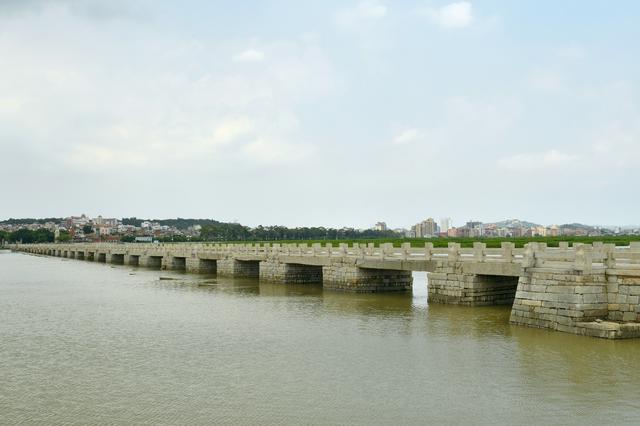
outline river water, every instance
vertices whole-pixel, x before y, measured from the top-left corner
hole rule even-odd
[[[508,325],[509,308],[428,305],[425,274],[415,274],[413,295],[364,295],[323,292],[321,286],[280,285],[185,274],[3,252],[0,256],[0,423],[5,424],[327,424],[640,424],[640,341],[610,341]]]

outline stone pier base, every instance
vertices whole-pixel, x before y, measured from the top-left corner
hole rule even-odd
[[[259,274],[261,280],[283,283],[283,284],[296,283],[323,283],[323,273],[322,266],[296,264],[290,263],[286,263],[275,261],[264,261],[260,263]]]
[[[210,259],[202,259],[195,257],[186,258],[186,271],[192,273],[216,274],[217,270],[217,264],[216,260]]]
[[[139,258],[139,266],[150,267],[148,268],[156,269],[160,269],[162,265],[162,261],[163,257],[161,256],[153,256],[141,255]]]
[[[411,271],[390,270],[361,268],[353,265],[335,264],[323,267],[323,289],[351,292],[361,292],[365,293],[382,292],[401,292],[411,290],[413,279]]]
[[[180,257],[167,255],[162,257],[161,264],[161,269],[166,270],[173,270],[186,271],[186,257]]]
[[[580,334],[586,333],[578,324],[599,321],[608,317],[606,276],[603,270],[599,273],[584,274],[580,271],[556,271],[533,268],[520,278],[517,291],[510,318],[510,323]]]
[[[258,261],[246,261],[229,258],[217,260],[217,274],[223,276],[229,276],[241,278],[259,278],[260,262]]]
[[[470,306],[499,305],[509,305],[513,303],[518,283],[518,277],[492,276],[441,271],[428,274],[428,297],[429,303],[435,303],[456,304]]]

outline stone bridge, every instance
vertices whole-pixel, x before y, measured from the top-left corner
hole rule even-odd
[[[462,248],[456,243],[449,243],[448,248],[436,248],[430,243],[418,248],[405,244],[395,248],[392,244],[341,244],[337,247],[318,244],[216,244],[194,243],[158,244],[42,244],[13,246],[14,250],[37,254],[101,262],[240,277],[249,277],[284,283],[322,283],[324,289],[355,292],[385,292],[410,290],[412,285],[412,271],[426,271],[428,275],[428,297],[430,303],[443,303],[475,306],[505,304],[512,305],[511,323],[599,337],[616,338],[640,337],[640,242],[623,248],[597,242],[592,245],[560,243],[559,247],[551,248],[542,243],[529,243],[523,248],[515,248],[513,243],[506,242],[499,248],[488,248],[478,241],[472,248]]]

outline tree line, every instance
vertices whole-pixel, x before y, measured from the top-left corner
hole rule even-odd
[[[0,231],[0,241],[12,243],[20,242],[25,243],[45,243],[54,241],[54,234],[52,231],[42,228],[35,230],[31,230],[23,228],[12,232],[4,231]]]
[[[209,241],[267,241],[290,240],[331,240],[354,239],[387,238],[397,238],[401,236],[392,230],[380,231],[370,229],[364,230],[358,230],[350,228],[344,228],[340,229],[320,227],[302,227],[290,228],[283,226],[260,226],[253,228],[247,227],[239,224],[229,223],[219,223],[215,224],[207,225],[202,226],[200,233],[202,239]]]

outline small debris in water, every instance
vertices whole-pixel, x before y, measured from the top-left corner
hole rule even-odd
[[[176,278],[168,277],[160,277],[159,280],[176,280]]]

